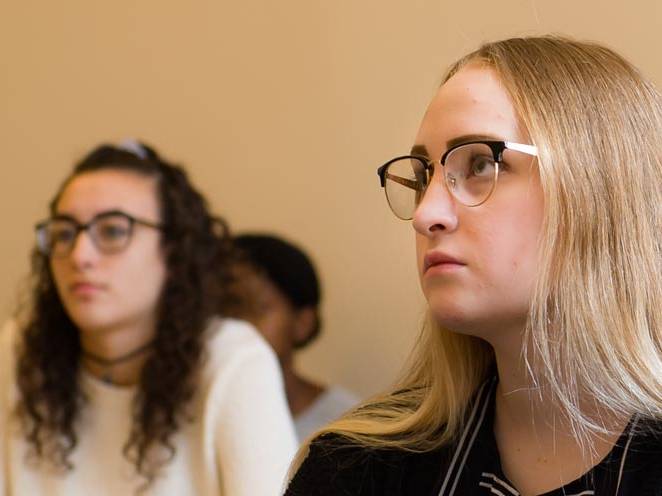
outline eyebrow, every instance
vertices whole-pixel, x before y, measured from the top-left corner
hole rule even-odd
[[[91,218],[88,222],[98,218],[113,215],[126,215],[131,216],[133,215],[121,210],[116,208],[98,212],[98,213],[91,217]],[[81,222],[73,215],[66,212],[54,212],[51,217],[51,219],[56,220],[68,220],[77,223]]]
[[[493,140],[497,140],[501,141],[503,138],[487,134],[466,134],[451,139],[446,142],[446,150],[458,145],[472,141]],[[429,154],[424,144],[414,144],[410,150],[411,155],[422,155],[429,158]]]
[[[78,222],[73,216],[66,213],[64,213],[54,212],[50,217],[51,220],[67,220],[75,222]]]
[[[427,157],[429,158],[429,154],[425,145],[420,144],[417,144],[413,145],[410,151],[410,155],[417,155]]]

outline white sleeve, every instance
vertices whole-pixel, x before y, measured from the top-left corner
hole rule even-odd
[[[222,496],[277,496],[283,493],[287,471],[297,447],[293,424],[285,396],[281,371],[275,356],[266,343],[259,341],[240,351],[233,357],[231,366],[223,372],[223,377],[215,378],[211,396],[208,401],[217,402],[215,433],[215,447],[223,489]]]

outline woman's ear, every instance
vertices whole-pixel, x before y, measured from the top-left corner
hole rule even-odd
[[[296,347],[308,341],[315,329],[317,318],[317,308],[309,306],[308,307],[304,307],[295,311],[296,313],[292,337],[294,346]]]

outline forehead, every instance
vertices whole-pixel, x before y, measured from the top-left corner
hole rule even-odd
[[[448,143],[460,137],[477,135],[518,142],[526,142],[525,133],[522,132],[519,120],[508,94],[494,71],[487,67],[476,65],[467,65],[441,86],[427,109],[417,136],[416,144],[425,146],[428,152],[436,156],[446,151]]]
[[[156,182],[154,178],[128,171],[110,169],[91,172],[86,172],[74,177],[64,189],[56,206],[56,213],[69,215],[84,223],[101,212],[112,210],[120,210],[138,217],[157,220],[159,216]]]

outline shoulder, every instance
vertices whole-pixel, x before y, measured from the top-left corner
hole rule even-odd
[[[288,486],[286,496],[320,496],[345,494],[355,496],[425,494],[435,486],[441,454],[439,450],[425,453],[413,453],[402,449],[378,448],[358,445],[338,434],[326,434],[313,440],[306,458]]]
[[[636,416],[630,427],[630,440],[626,442],[626,448],[636,455],[640,455],[644,458],[650,458],[662,464],[662,419],[649,418],[642,416]]]
[[[358,404],[359,398],[348,390],[338,386],[330,386],[305,410],[295,417],[295,424],[299,438],[304,439],[323,426],[332,421],[338,418]]]
[[[271,358],[274,354],[268,344],[255,328],[249,323],[241,320],[226,318],[215,317],[210,322],[207,329],[206,347],[209,361],[212,367],[224,367],[231,363],[239,360],[243,357],[253,355],[260,355]]]
[[[633,423],[632,430],[632,436],[631,448],[634,453],[648,455],[658,461],[662,465],[662,419],[658,419],[648,418],[641,416]]]
[[[280,369],[275,354],[268,344],[255,328],[247,322],[234,319],[214,317],[207,326],[206,337],[205,357],[202,373],[202,382],[215,383],[224,378],[246,373],[251,374],[273,374]]]
[[[357,446],[340,436],[333,434],[328,434],[317,438],[312,441],[305,459],[290,483],[285,496],[346,494],[350,495],[371,494],[362,492],[363,487],[373,485],[374,481],[378,481],[383,470],[380,461],[380,452],[367,447]]]
[[[230,319],[213,319],[208,328],[205,355],[197,391],[197,409],[205,419],[204,428],[209,430],[220,453],[235,453],[249,465],[260,464],[262,460],[278,458],[283,465],[283,475],[286,465],[296,448],[292,423],[285,397],[280,367],[273,351],[255,328],[246,322]]]
[[[634,423],[630,438],[624,444],[623,464],[621,468],[623,472],[621,488],[621,494],[637,494],[637,496],[662,496],[662,420],[646,418],[642,416]]]
[[[341,413],[355,406],[359,403],[360,399],[355,393],[337,385],[330,385],[321,399],[330,405],[334,405]]]

